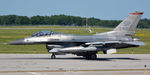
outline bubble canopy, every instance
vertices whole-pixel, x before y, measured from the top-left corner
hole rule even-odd
[[[56,34],[62,34],[60,32],[50,31],[41,31],[39,32],[38,32],[32,35],[32,37],[44,36]]]

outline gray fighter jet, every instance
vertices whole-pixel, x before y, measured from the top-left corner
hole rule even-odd
[[[132,12],[134,13],[130,13],[130,15],[118,25],[115,29],[111,31],[98,34],[90,35],[92,36],[86,35],[81,35],[63,34],[58,32],[50,31],[41,31],[37,33],[36,33],[30,37],[29,37],[22,39],[10,42],[8,44],[14,45],[18,45],[35,44],[46,44],[47,51],[52,53],[51,58],[51,59],[55,59],[56,57],[55,55],[69,54],[74,54],[78,56],[82,56],[86,58],[87,59],[96,59],[97,57],[97,55],[96,55],[99,51],[103,51],[104,54],[109,54],[116,53],[116,49],[119,49],[133,47],[138,47],[142,45],[145,45],[145,43],[141,42],[138,38],[134,37],[132,36],[134,36],[137,25],[140,19],[143,14],[143,12]]]

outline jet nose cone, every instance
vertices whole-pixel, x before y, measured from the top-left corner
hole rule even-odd
[[[10,45],[18,45],[25,44],[24,39],[20,39],[15,41],[9,42],[7,43]]]

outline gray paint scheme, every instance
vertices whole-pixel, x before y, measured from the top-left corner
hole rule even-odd
[[[87,59],[91,59],[96,58],[96,54],[98,51],[102,51],[106,54],[110,54],[106,51],[112,50],[113,51],[117,49],[133,47],[137,47],[141,45],[145,45],[145,43],[139,41],[139,39],[133,37],[134,33],[135,35],[135,30],[140,19],[142,14],[144,13],[140,12],[133,12],[124,20],[112,31],[102,33],[98,34],[90,35],[92,36],[84,35],[78,35],[66,34],[62,34],[58,32],[49,31],[45,31],[39,32],[33,35],[33,36],[18,40],[11,42],[7,43],[9,44],[16,45],[35,44],[46,44],[46,48],[48,49],[48,52],[52,52],[53,54],[51,58],[55,58],[55,55],[58,54],[65,54],[69,53],[78,55],[79,56],[83,56],[87,58]]]

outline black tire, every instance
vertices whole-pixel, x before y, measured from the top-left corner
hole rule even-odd
[[[93,54],[89,57],[94,60],[95,59],[97,59],[97,55],[95,54]]]
[[[85,56],[86,59],[90,59],[90,56],[88,55]]]
[[[91,60],[92,59],[93,60],[97,59],[97,55],[96,54],[92,54],[90,55],[86,55],[86,59],[90,59]]]

